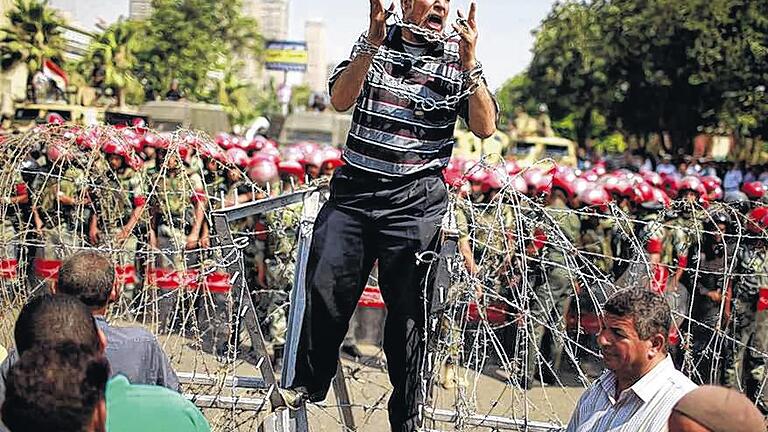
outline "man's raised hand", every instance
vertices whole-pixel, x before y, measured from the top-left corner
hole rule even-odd
[[[458,33],[461,38],[460,47],[460,56],[463,68],[468,71],[476,66],[476,48],[478,36],[476,17],[477,4],[472,2],[469,10],[468,17],[465,19],[461,11],[457,11],[460,19],[460,24],[453,24],[454,30]]]
[[[384,8],[383,0],[370,0],[370,21],[368,35],[368,41],[376,46],[380,46],[386,38],[386,21],[389,13],[393,11],[395,6],[393,2],[387,11]]]

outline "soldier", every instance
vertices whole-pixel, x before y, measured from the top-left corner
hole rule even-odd
[[[102,150],[107,156],[109,165],[106,184],[94,189],[93,194],[95,211],[90,222],[89,236],[92,244],[106,246],[112,251],[118,283],[122,289],[124,305],[130,307],[136,296],[135,288],[137,283],[136,254],[138,243],[137,228],[140,223],[144,224],[148,222],[148,215],[144,213],[146,198],[141,170],[141,162],[125,142],[113,139],[108,141],[102,146]]]
[[[687,176],[682,179],[679,186],[677,209],[668,223],[671,236],[665,238],[663,254],[664,258],[674,270],[671,284],[676,289],[681,282],[688,263],[689,254],[698,254],[701,246],[698,242],[701,234],[703,216],[700,201],[706,194],[705,186],[697,177]],[[692,245],[697,250],[691,251]]]
[[[767,226],[768,207],[757,207],[747,215],[746,235],[742,240],[743,244],[737,251],[732,288],[733,293],[730,329],[734,338],[728,341],[725,353],[725,382],[727,386],[744,391],[754,402],[758,389],[765,377],[765,362],[761,358],[766,349],[764,338],[765,333],[764,320],[760,318],[761,336],[757,332],[757,318],[758,310],[763,311],[764,307],[758,305],[764,287],[768,286],[766,279],[766,270],[768,266],[768,246],[765,235]],[[761,409],[765,412],[765,404]],[[757,349],[761,352],[752,352]],[[762,348],[757,346],[763,344]]]
[[[302,204],[297,204],[267,213],[266,218],[266,224],[268,235],[266,266],[267,290],[260,297],[260,308],[269,325],[269,333],[272,340],[274,353],[276,360],[282,358],[287,327],[287,307],[288,295],[292,289],[294,282],[297,252],[298,229],[302,214]],[[288,188],[290,184],[296,184],[298,172],[295,166],[281,163],[278,167],[279,176],[283,179],[284,188]]]
[[[694,370],[690,371],[693,381],[702,384],[720,384],[721,373],[719,354],[721,350],[723,338],[722,333],[729,318],[730,310],[731,282],[729,275],[734,259],[734,244],[726,242],[724,236],[731,222],[730,217],[722,211],[710,212],[707,222],[704,225],[705,232],[702,239],[702,247],[699,254],[692,256],[691,267],[697,269],[699,273],[692,288],[692,311],[691,315],[692,355]]]
[[[88,175],[78,164],[78,160],[74,156],[74,149],[62,142],[53,142],[47,148],[48,170],[35,198],[33,204],[33,212],[35,216],[35,223],[45,242],[45,249],[39,250],[35,262],[35,271],[38,278],[54,283],[63,258],[85,245],[85,236],[93,210],[88,185]]]
[[[159,168],[157,174],[150,182],[155,194],[151,198],[151,216],[149,236],[150,244],[153,250],[159,251],[155,264],[154,279],[158,289],[159,326],[161,332],[171,331],[177,324],[175,312],[184,304],[184,295],[179,295],[179,290],[193,286],[196,280],[195,272],[190,268],[198,263],[197,253],[193,252],[198,246],[204,220],[205,200],[205,193],[201,178],[198,174],[190,174],[187,170],[184,161],[186,157],[181,146],[157,149]]]
[[[0,177],[3,183],[11,186],[8,194],[0,197],[0,295],[4,296],[8,294],[14,297],[17,293],[12,291],[19,288],[19,261],[24,233],[23,215],[20,206],[25,206],[29,201],[29,193],[25,182],[17,168],[14,164],[7,164],[6,168],[14,171],[0,172]],[[10,148],[5,150],[10,153]]]
[[[760,205],[765,196],[765,187],[762,182],[757,181],[752,182],[744,183],[741,188],[741,192],[745,194],[748,199],[751,203],[749,208],[754,208]]]
[[[567,257],[580,247],[580,241],[581,223],[579,217],[569,209],[568,204],[575,195],[572,183],[572,178],[566,172],[559,170],[553,176],[552,188],[547,200],[545,223],[553,223],[547,231],[547,242],[542,255],[545,265],[545,275],[548,288],[548,299],[550,314],[547,322],[551,325],[545,336],[547,343],[542,346],[543,353],[552,364],[552,370],[545,370],[547,376],[550,372],[556,375],[560,366],[562,347],[560,333],[565,330],[564,313],[570,296],[578,291],[578,283],[572,271],[573,261],[568,261]]]
[[[601,185],[585,189],[579,197],[585,211],[581,219],[581,240],[582,250],[589,254],[588,257],[603,274],[609,274],[612,267],[610,244],[607,233],[610,228],[607,218],[603,217],[601,214],[607,211],[607,207],[610,202],[610,196]]]

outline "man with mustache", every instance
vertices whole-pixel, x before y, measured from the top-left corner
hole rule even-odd
[[[370,0],[370,23],[368,32],[357,41],[350,59],[338,66],[330,80],[331,103],[338,112],[354,107],[353,122],[342,157],[346,165],[335,172],[331,185],[331,195],[316,219],[306,272],[305,303],[294,299],[292,321],[301,320],[301,328],[289,335],[283,376],[284,394],[287,404],[298,407],[303,400],[323,401],[337,368],[339,349],[374,262],[378,260],[380,288],[388,309],[384,345],[390,379],[394,389],[389,402],[389,420],[393,431],[410,431],[419,428],[418,408],[422,400],[419,375],[426,345],[423,340],[425,296],[424,280],[429,264],[416,259],[421,253],[434,250],[449,197],[440,171],[447,166],[454,145],[453,132],[459,115],[480,139],[494,134],[498,109],[484,79],[476,55],[477,36],[476,5],[472,5],[466,18],[453,25],[458,37],[447,39],[442,36],[450,10],[450,0],[401,0],[404,24],[386,25],[390,13],[381,0]]]
[[[675,368],[667,349],[671,318],[670,308],[663,297],[644,288],[634,288],[619,292],[610,298],[603,307],[604,315],[598,340],[607,370],[580,398],[567,428],[567,432],[666,431],[668,418],[673,407],[682,397],[697,387],[693,382]]]

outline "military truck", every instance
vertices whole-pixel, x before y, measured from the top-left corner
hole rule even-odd
[[[204,131],[212,136],[220,132],[231,132],[231,127],[228,116],[222,106],[184,101],[152,101],[141,106],[140,112],[149,117],[149,127],[162,132],[172,132],[180,128]]]
[[[296,112],[287,116],[280,131],[278,139],[281,144],[287,145],[303,141],[309,141],[337,147],[342,146],[346,141],[347,135],[351,126],[351,115],[329,111],[320,112],[312,111]]]

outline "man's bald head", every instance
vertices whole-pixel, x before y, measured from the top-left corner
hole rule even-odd
[[[669,432],[765,432],[766,427],[764,418],[752,402],[742,394],[733,390],[721,387],[711,386],[702,386],[689,393],[678,402],[673,409],[668,422]]]

